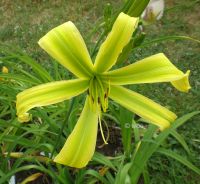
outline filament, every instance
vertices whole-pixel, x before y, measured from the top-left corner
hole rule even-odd
[[[98,116],[98,117],[100,128],[101,135],[103,140],[105,144],[109,144],[108,143],[105,138],[104,135],[102,127],[101,120],[100,116]]]

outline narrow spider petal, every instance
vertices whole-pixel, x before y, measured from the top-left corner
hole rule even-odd
[[[174,66],[163,53],[161,53],[146,58],[137,62],[122,68],[111,71],[104,73],[101,77],[103,80],[108,81],[113,85],[122,85],[131,84],[146,83],[167,82],[172,82],[173,86],[179,90],[182,91],[188,91],[189,88],[190,90],[189,80],[188,82],[189,71],[185,74]]]
[[[128,44],[131,38],[132,34],[136,28],[138,22],[138,18],[131,17],[123,13],[120,13],[114,24],[112,29],[110,33],[104,42],[101,46],[96,58],[94,68],[97,73],[101,73],[110,69],[116,62],[119,55],[122,51],[124,47]]]
[[[159,126],[161,130],[162,130],[170,126],[170,123],[174,121],[176,119],[176,115],[172,112],[160,105],[151,100],[146,97],[142,96],[142,95],[132,91],[120,86],[116,86],[112,85],[110,91],[109,97],[113,100],[115,101],[129,110],[137,114],[143,118],[150,121],[151,123],[156,125]]]
[[[98,124],[99,108],[100,107],[94,106],[96,107],[91,107],[89,101],[89,97],[87,97],[84,108],[78,121],[74,129],[66,141],[65,144],[59,154],[55,157],[54,162],[56,162],[65,165],[77,168],[81,168],[87,165],[87,164],[91,159],[94,153],[95,149],[97,133]]]
[[[25,90],[17,95],[17,100],[16,104],[18,119],[21,122],[26,122],[30,120],[29,114],[26,112],[35,107],[37,107],[44,106],[57,103],[63,101],[67,99],[69,99],[82,93],[88,88],[89,82],[90,81],[80,79],[76,79],[74,80],[66,81],[62,81],[52,82],[33,87],[29,89]]]
[[[50,31],[43,37],[39,40],[39,44],[44,50],[61,64],[78,77],[83,77],[87,79],[89,75],[90,77],[93,70],[93,65],[87,49],[84,41],[78,30],[75,25],[71,22],[69,21],[55,28]]]

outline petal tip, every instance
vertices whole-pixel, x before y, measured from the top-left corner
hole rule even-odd
[[[32,117],[33,116],[28,113],[25,113],[23,114],[18,115],[18,121],[21,123],[27,122],[31,120]]]
[[[181,79],[177,80],[172,82],[172,85],[177,89],[182,92],[186,92],[185,93],[189,92],[189,88],[190,90],[191,88],[189,81],[189,77],[190,71],[189,69],[185,74],[183,74]]]
[[[185,92],[189,92],[189,91],[191,88],[189,81],[190,70],[188,70],[185,74],[185,81],[186,85]]]
[[[160,130],[163,131],[166,129],[168,129],[170,126],[171,125],[170,122],[168,123],[162,124],[162,126],[160,126],[158,125]]]

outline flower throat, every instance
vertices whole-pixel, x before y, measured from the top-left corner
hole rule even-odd
[[[89,85],[89,89],[88,93],[90,97],[91,104],[100,105],[101,109],[102,107],[103,112],[107,112],[106,111],[108,107],[108,98],[109,90],[109,86],[103,83],[102,82],[98,76],[93,76],[90,80]]]

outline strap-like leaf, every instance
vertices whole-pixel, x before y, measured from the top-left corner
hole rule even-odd
[[[141,145],[140,145],[138,150],[134,156],[132,162],[132,166],[130,170],[129,170],[131,178],[131,183],[137,183],[138,180],[141,173],[142,173],[147,162],[152,155],[158,148],[161,144],[171,132],[182,125],[191,118],[195,115],[199,114],[200,112],[198,111],[196,112],[194,112],[187,114],[180,118],[174,121],[172,125],[167,129],[159,134],[155,139],[151,139],[155,131],[155,130],[151,125],[147,130],[147,131],[144,135],[144,137]]]
[[[165,82],[172,82],[172,85],[176,88],[181,91],[186,92],[190,89],[189,80],[188,82],[189,71],[185,74],[181,71],[176,68],[168,59],[164,54],[160,53],[146,58],[137,62],[122,68],[108,72],[102,75],[102,79],[103,79],[110,82],[110,84],[117,85],[136,84],[141,83],[146,83]]]
[[[188,154],[192,154],[190,152],[190,150],[184,138],[183,138],[181,134],[179,134],[176,130],[172,130],[171,133],[171,134],[182,146]]]
[[[195,172],[199,175],[200,175],[200,169],[194,165],[192,163],[182,156],[170,150],[164,148],[160,148],[156,151],[159,153],[166,155],[168,157],[170,157],[178,161],[189,168]]]
[[[59,154],[55,157],[54,161],[61,164],[70,166],[72,167],[81,168],[87,165],[87,164],[91,159],[94,153],[95,149],[97,133],[98,124],[99,108],[99,107],[94,105],[91,109],[91,105],[89,102],[89,97],[87,97],[84,108],[78,121],[74,129],[68,138]]]
[[[116,169],[112,162],[105,156],[102,154],[98,152],[95,152],[93,156],[92,160],[102,164],[111,168],[116,171]]]
[[[88,87],[88,80],[76,79],[74,80],[66,81],[62,81],[52,82],[36,86],[32,88],[25,90],[17,95],[17,100],[16,104],[18,119],[21,122],[25,122],[29,121],[30,118],[28,113],[26,112],[29,110],[35,107],[45,106],[48,105],[57,103],[71,98],[80,94],[85,91]]]
[[[116,20],[110,33],[104,42],[101,46],[99,51],[95,60],[95,65],[94,65],[96,73],[101,73],[110,69],[116,62],[119,55],[122,51],[124,47],[128,44],[134,31],[136,27],[138,22],[138,18],[131,17],[123,13],[120,13],[120,14]]]
[[[93,70],[93,65],[84,41],[78,30],[75,25],[71,22],[69,21],[53,29],[49,32],[43,37],[38,42],[41,47],[49,54],[61,64],[78,77],[82,77],[86,78],[91,75],[91,74]]]
[[[134,0],[131,5],[127,13],[128,14],[131,16],[140,16],[144,10],[147,6],[150,0]]]
[[[176,115],[172,112],[158,104],[147,98],[137,93],[120,86],[111,86],[109,97],[115,101],[129,110],[137,114],[143,118],[149,120],[154,124],[160,127],[161,131],[162,130],[170,126],[170,123],[174,121],[176,119]]]

